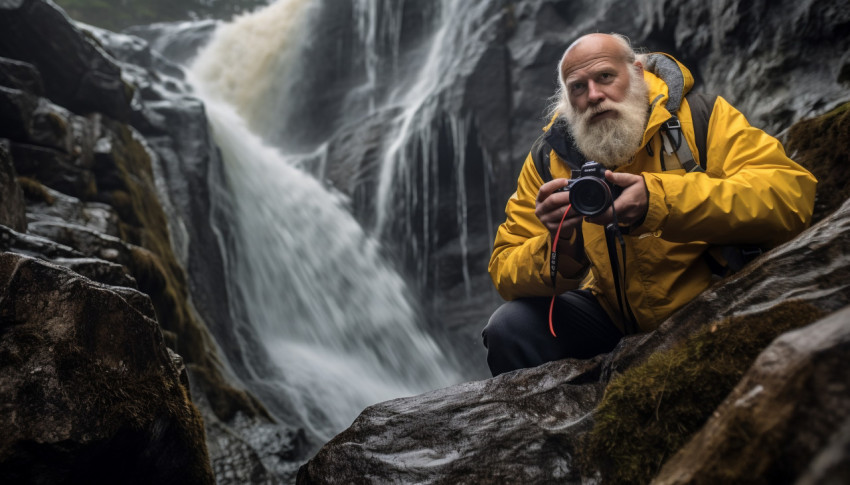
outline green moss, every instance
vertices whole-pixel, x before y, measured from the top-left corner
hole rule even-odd
[[[817,195],[813,218],[813,222],[817,222],[830,214],[850,197],[850,103],[847,103],[817,118],[798,122],[789,129],[786,146],[793,159],[813,173],[818,180]]]
[[[230,386],[221,374],[222,364],[211,350],[214,346],[206,329],[190,308],[187,278],[172,249],[166,216],[157,198],[150,157],[147,151],[126,125],[104,120],[104,124],[113,132],[115,137],[111,153],[100,155],[96,160],[96,173],[100,189],[99,200],[110,204],[119,216],[122,239],[137,246],[131,249],[129,271],[137,282],[139,289],[150,296],[161,328],[168,334],[177,337],[171,342],[175,351],[181,355],[189,368],[203,373],[204,391],[209,396],[213,412],[224,420],[232,417],[237,410],[252,416],[271,417],[261,404],[243,392]]]
[[[731,318],[711,324],[694,334],[685,342],[668,351],[656,353],[640,366],[628,370],[610,383],[596,412],[594,427],[584,438],[577,454],[580,466],[586,474],[601,473],[604,483],[648,483],[665,461],[697,431],[734,387],[759,354],[777,336],[789,330],[807,325],[822,316],[821,311],[805,302],[789,300],[760,313]]]

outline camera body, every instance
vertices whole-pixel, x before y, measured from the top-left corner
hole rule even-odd
[[[578,213],[584,216],[593,217],[604,213],[621,193],[623,188],[612,184],[605,179],[604,174],[606,170],[604,166],[594,161],[588,161],[582,165],[578,176],[570,179],[567,186],[557,191],[569,191],[572,208]]]

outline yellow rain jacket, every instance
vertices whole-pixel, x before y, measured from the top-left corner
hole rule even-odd
[[[749,124],[743,115],[722,98],[718,97],[708,122],[706,171],[686,173],[684,169],[662,171],[660,155],[662,149],[659,129],[672,115],[667,111],[668,85],[653,73],[644,71],[652,101],[661,96],[652,106],[642,144],[631,162],[616,171],[643,175],[649,195],[647,214],[642,224],[625,235],[625,294],[641,332],[653,330],[674,311],[693,299],[712,283],[712,274],[704,255],[710,245],[749,244],[772,247],[791,239],[809,225],[813,209],[816,180],[810,173],[788,158],[778,140]],[[519,176],[517,189],[506,205],[506,220],[498,229],[489,266],[489,273],[500,295],[507,301],[522,297],[553,295],[549,267],[552,241],[549,232],[535,216],[535,200],[542,180],[529,153]],[[587,262],[559,261],[561,268],[570,267],[569,274],[557,274],[557,293],[583,287],[591,290],[618,326],[624,328],[603,227],[584,221],[582,228]],[[695,159],[699,159],[689,104],[684,99],[678,113],[684,135]],[[554,150],[550,154],[552,178],[570,178],[572,172]],[[676,61],[684,80],[684,94],[693,86],[693,77],[687,69]]]

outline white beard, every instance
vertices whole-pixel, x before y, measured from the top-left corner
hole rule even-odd
[[[648,86],[640,73],[630,67],[630,86],[625,99],[621,102],[605,101],[601,104],[587,109],[582,113],[576,113],[570,105],[564,116],[569,125],[577,147],[588,161],[595,161],[612,170],[629,163],[636,152],[640,147],[648,118]],[[614,110],[620,115],[616,118],[600,120],[590,125],[589,120],[593,115],[606,110]]]

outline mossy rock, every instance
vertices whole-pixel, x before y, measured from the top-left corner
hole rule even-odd
[[[786,147],[791,157],[814,174],[818,180],[817,193],[812,221],[815,223],[827,216],[835,210],[850,197],[850,103],[847,103],[817,118],[801,121],[791,127],[787,136]]]
[[[156,311],[157,318],[164,331],[176,337],[176,351],[184,358],[188,368],[195,372],[203,369],[204,392],[216,396],[210,401],[213,412],[221,419],[232,417],[236,411],[271,419],[262,404],[229,385],[219,370],[224,366],[213,350],[215,346],[206,328],[190,308],[187,278],[172,249],[167,218],[157,196],[150,154],[138,135],[129,126],[103,118],[101,122],[109,142],[95,156],[95,172],[100,190],[98,200],[113,206],[121,221],[121,239],[134,245],[131,251],[128,269],[137,282],[140,290],[149,295]]]
[[[611,381],[600,404],[594,414],[594,427],[584,438],[578,453],[579,462],[585,474],[599,473],[605,483],[641,484],[649,482],[662,466],[707,420],[738,382],[760,353],[776,337],[789,330],[810,324],[823,315],[822,311],[807,303],[789,300],[762,312],[731,318],[708,325],[674,348],[651,355],[642,365],[630,369]]]

